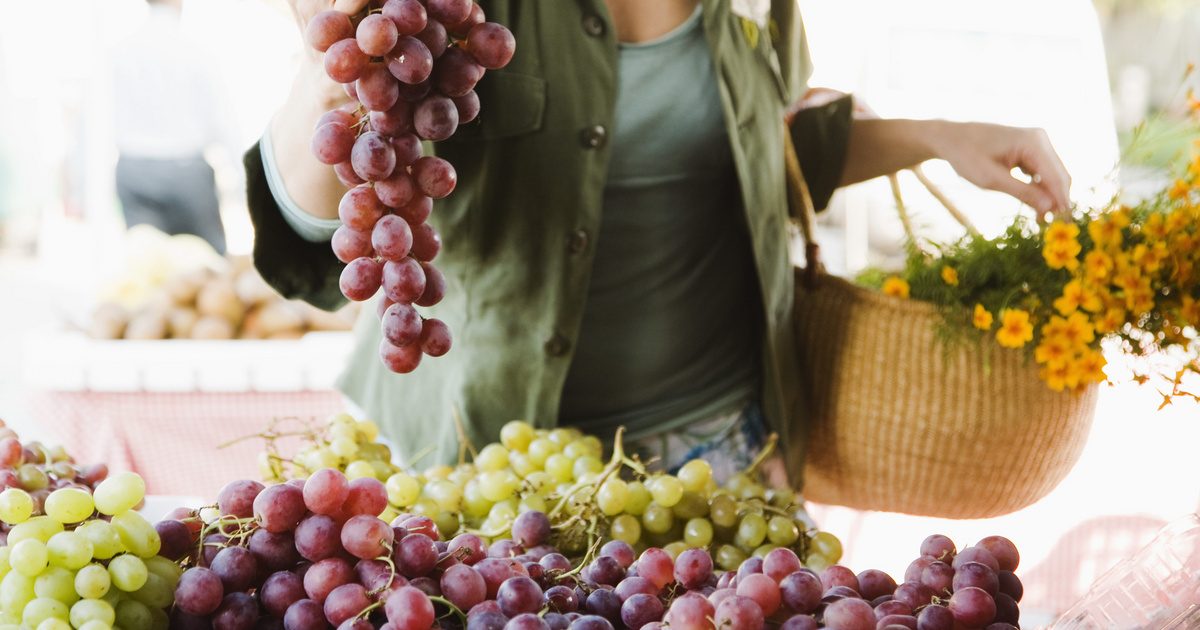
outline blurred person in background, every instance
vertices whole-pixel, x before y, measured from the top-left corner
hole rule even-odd
[[[215,173],[204,157],[204,151],[222,138],[223,128],[216,81],[209,75],[209,64],[181,27],[181,0],[148,0],[149,12],[143,24],[116,48],[114,63],[116,142],[119,154],[116,172],[117,191],[128,227],[147,223],[169,234],[194,234],[208,241],[219,253],[225,253],[226,239],[220,216]]]

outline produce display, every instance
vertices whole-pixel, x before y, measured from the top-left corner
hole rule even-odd
[[[354,312],[327,313],[302,302],[286,300],[266,284],[247,257],[226,259],[218,267],[200,266],[166,277],[137,302],[128,305],[116,300],[102,302],[93,313],[88,332],[93,338],[150,340],[169,339],[295,339],[307,332],[349,330],[353,323]]]
[[[436,466],[421,472],[394,465],[373,424],[340,414],[307,435],[311,442],[289,460],[272,448],[278,432],[270,432],[263,464],[272,481],[236,480],[227,484],[208,508],[177,508],[153,526],[135,511],[144,498],[145,483],[133,472],[107,476],[103,466],[77,468],[66,454],[19,441],[9,428],[0,427],[0,454],[7,487],[0,494],[4,546],[0,546],[0,625],[6,628],[151,630],[156,628],[402,630],[449,628],[510,630],[539,629],[887,629],[1015,628],[1019,618],[1018,552],[1010,540],[993,536],[961,550],[946,536],[928,536],[900,583],[880,570],[853,571],[839,564],[841,543],[828,533],[809,530],[791,493],[765,490],[752,468],[719,485],[703,460],[688,461],[673,475],[654,472],[623,452],[619,433],[605,465],[599,440],[570,429],[539,430],[519,421],[504,426],[500,442],[486,446],[457,467]]]
[[[480,103],[474,88],[487,69],[503,68],[514,55],[515,39],[503,25],[486,22],[482,8],[471,0],[375,0],[356,16],[329,9],[312,17],[305,34],[310,45],[324,54],[324,67],[330,78],[344,85],[354,104],[327,112],[318,122],[312,140],[312,152],[321,162],[333,166],[340,181],[349,188],[337,210],[342,223],[332,238],[333,253],[346,265],[340,277],[341,292],[350,300],[365,301],[383,288],[381,360],[392,371],[405,374],[417,368],[423,355],[441,356],[450,350],[451,334],[446,324],[435,318],[424,319],[413,306],[433,306],[443,298],[445,279],[432,263],[441,248],[440,236],[427,221],[435,201],[451,194],[458,178],[452,165],[437,156],[423,156],[422,141],[443,141],[479,115]]]

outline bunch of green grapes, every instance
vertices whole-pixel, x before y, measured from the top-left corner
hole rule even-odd
[[[373,477],[383,481],[402,469],[392,463],[392,453],[388,446],[378,442],[379,432],[378,426],[370,420],[357,420],[347,414],[335,414],[322,427],[308,427],[296,433],[280,433],[274,426],[261,436],[267,441],[267,449],[259,455],[260,473],[267,482],[282,482],[289,479],[306,478],[318,469],[331,468],[342,471],[350,479]],[[277,440],[290,436],[298,436],[304,439],[304,445],[289,458],[280,455]]]
[[[65,487],[52,491],[44,501],[44,515],[34,515],[34,499],[23,489],[9,488],[0,493],[0,520],[10,527],[4,546],[0,547],[0,625],[38,630],[101,630],[118,626],[126,630],[146,630],[166,628],[180,566],[158,555],[162,544],[155,527],[134,510],[145,496],[145,482],[135,473],[120,473],[99,483],[91,493],[82,488]]]

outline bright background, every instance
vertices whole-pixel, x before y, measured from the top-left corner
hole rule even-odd
[[[1182,118],[1183,69],[1200,56],[1200,7],[1191,2],[1104,0],[1013,0],[987,3],[956,0],[801,0],[816,66],[812,84],[853,92],[884,116],[977,120],[1046,128],[1074,178],[1073,197],[1083,205],[1102,203],[1120,188],[1133,193],[1162,184],[1165,165],[1199,135]],[[46,357],[46,346],[27,342],[31,335],[51,335],[87,318],[98,286],[127,259],[113,180],[112,89],[107,80],[112,48],[137,25],[146,9],[141,0],[61,0],[53,5],[55,38],[46,39],[46,8],[38,3],[5,2],[0,10],[0,331],[0,415],[28,437],[53,441],[63,438],[33,413],[30,383],[53,381],[55,374],[26,373],[26,366],[52,371],[77,359],[69,354]],[[813,505],[821,525],[843,538],[851,568],[878,567],[900,575],[927,533],[942,532],[967,545],[992,532],[1010,536],[1023,551],[1022,575],[1030,587],[1022,607],[1027,627],[1046,622],[1079,597],[1094,577],[1146,541],[1160,525],[1200,508],[1200,480],[1195,463],[1200,436],[1200,409],[1181,404],[1156,413],[1158,398],[1152,390],[1120,385],[1104,391],[1092,436],[1077,468],[1055,492],[1029,509],[997,519],[952,522]],[[230,253],[247,254],[253,238],[243,201],[240,154],[254,142],[287,94],[300,41],[283,0],[192,0],[185,2],[184,23],[209,54],[225,95],[223,115],[237,146],[213,146],[207,154],[218,174]],[[897,260],[901,235],[886,182],[874,181],[840,192],[822,222],[821,237],[829,267],[845,273]],[[1012,199],[972,189],[943,164],[933,162],[925,170],[987,232],[996,232],[1021,210]],[[902,173],[903,190],[922,233],[935,238],[953,236],[956,228],[912,177]],[[1120,150],[1134,124],[1151,114],[1160,114],[1140,151],[1117,169]]]

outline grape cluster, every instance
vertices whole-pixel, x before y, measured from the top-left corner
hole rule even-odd
[[[75,488],[89,491],[108,476],[108,467],[100,464],[82,466],[75,464],[71,456],[60,446],[48,447],[37,441],[22,443],[17,434],[0,419],[0,489],[19,489],[25,491],[32,502],[32,516],[42,515],[44,503],[53,491],[62,488]],[[10,525],[0,525],[0,534],[7,531]]]
[[[0,553],[0,625],[41,630],[103,630],[119,626],[126,630],[148,630],[167,627],[173,590],[182,570],[176,563],[160,555],[161,541],[158,530],[133,509],[144,500],[145,482],[135,473],[121,473],[101,481],[92,492],[80,487],[62,487],[51,492],[44,501],[44,515],[34,515],[35,500],[29,492],[11,487],[0,493],[0,517],[10,528]]]
[[[458,180],[453,166],[437,156],[423,156],[422,141],[441,141],[478,116],[481,103],[474,89],[486,70],[504,67],[515,53],[515,39],[503,25],[486,22],[481,8],[471,0],[375,0],[362,15],[350,16],[332,9],[318,14],[310,21],[305,35],[310,45],[324,53],[324,68],[330,77],[341,84],[358,104],[329,111],[318,121],[312,140],[312,151],[321,162],[333,166],[341,182],[350,188],[337,208],[342,224],[331,239],[334,253],[346,265],[339,280],[342,293],[353,301],[367,300],[383,289],[380,313],[383,336],[379,353],[386,367],[404,374],[417,368],[423,355],[441,356],[451,348],[451,332],[441,320],[422,318],[413,305],[431,307],[442,299],[446,286],[443,274],[431,263],[441,248],[440,236],[427,221],[435,201],[452,193]]]
[[[260,473],[267,482],[281,482],[289,479],[304,478],[323,468],[337,468],[351,478],[374,477],[383,482],[402,469],[392,462],[392,452],[388,446],[379,442],[379,427],[371,420],[357,420],[347,414],[335,414],[322,426],[305,425],[300,431],[290,431],[280,423],[291,423],[290,418],[274,422],[266,432],[257,436],[265,439],[267,448],[259,454]],[[297,435],[305,439],[304,445],[289,457],[282,455],[279,439]]]

